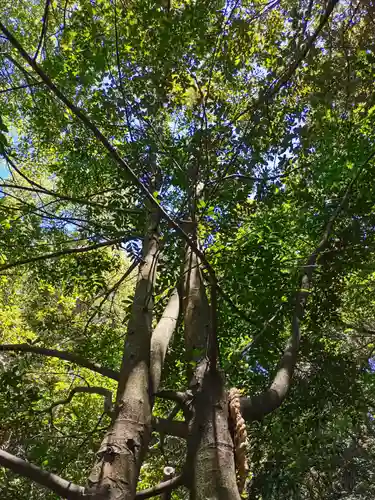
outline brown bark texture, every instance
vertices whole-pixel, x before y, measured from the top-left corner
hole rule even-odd
[[[153,294],[159,251],[159,236],[158,232],[159,212],[153,211],[150,217],[149,227],[144,242],[142,261],[140,265],[131,316],[129,321],[116,399],[116,403],[113,421],[104,438],[97,454],[97,459],[88,481],[88,492],[94,499],[119,500],[134,499],[139,472],[148,445],[151,433],[151,422],[152,396],[150,382],[150,356],[152,329]]]
[[[187,247],[184,270],[183,302],[185,329],[185,346],[188,360],[196,364],[191,377],[190,388],[193,394],[193,417],[190,423],[190,431],[188,439],[188,452],[186,468],[186,477],[190,486],[191,499],[198,500],[214,499],[221,500],[239,500],[240,496],[237,487],[235,470],[233,441],[229,430],[228,417],[228,405],[223,376],[216,368],[213,369],[209,359],[208,347],[211,330],[211,311],[202,277],[199,259],[191,249]]]

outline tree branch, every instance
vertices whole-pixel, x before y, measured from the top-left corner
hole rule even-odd
[[[182,438],[185,439],[188,437],[188,426],[185,422],[181,421],[165,419],[156,417],[152,417],[152,426],[155,431],[160,433]]]
[[[62,351],[35,346],[28,344],[0,344],[0,352],[25,352],[32,353],[49,357],[55,357],[75,364],[84,367],[111,379],[119,381],[119,373],[116,371],[102,366],[96,363],[92,362],[77,354],[66,351]]]
[[[339,0],[329,0],[324,13],[322,15],[318,27],[312,35],[306,41],[295,60],[282,74],[259,98],[256,103],[249,106],[243,111],[236,116],[232,122],[232,124],[245,114],[274,97],[281,88],[285,86],[308,54],[320,33],[326,24],[334,8]]]
[[[34,83],[26,84],[12,87],[0,90],[0,94],[6,93],[14,91],[32,87],[36,86],[41,85],[44,83],[42,82],[36,82]]]
[[[45,7],[43,17],[43,21],[42,28],[38,45],[34,56],[34,60],[36,60],[43,43],[43,39],[44,39],[46,34],[48,22],[48,13],[49,7],[51,0],[46,0],[45,5]]]
[[[155,486],[136,493],[136,499],[146,499],[160,494],[164,492],[173,490],[179,486],[183,485],[183,475],[181,474],[167,481],[162,482]]]
[[[151,340],[150,359],[150,372],[152,388],[151,387],[153,394],[158,388],[160,383],[163,365],[168,346],[174,333],[178,321],[180,306],[180,299],[177,289],[174,289],[164,310],[162,316],[156,326],[152,334]]]
[[[112,410],[112,391],[103,387],[99,386],[79,386],[73,388],[65,399],[62,399],[55,402],[49,407],[40,411],[45,412],[51,412],[56,407],[60,405],[64,405],[69,403],[77,393],[98,394],[104,396],[104,413],[110,414]]]
[[[9,469],[15,473],[28,478],[45,487],[62,497],[70,500],[74,500],[83,498],[84,492],[84,488],[68,481],[52,473],[46,471],[33,464],[30,463],[3,450],[0,450],[0,465]]]
[[[61,256],[79,253],[82,253],[117,244],[127,239],[123,236],[122,237],[111,240],[101,242],[96,244],[83,247],[62,250],[60,251],[19,260],[11,263],[0,265],[0,272],[9,269],[19,266],[43,260],[56,258]]]
[[[110,295],[111,293],[116,292],[121,285],[124,281],[136,268],[139,264],[139,259],[136,259],[129,267],[120,279],[105,293],[103,298],[98,306],[88,319],[84,328],[84,334],[86,334],[88,328],[91,322],[99,312],[103,305]]]
[[[99,208],[106,209],[107,207],[100,203],[90,201],[86,199],[79,198],[73,197],[56,192],[46,188],[28,177],[18,168],[6,152],[2,153],[6,160],[13,169],[25,180],[32,186],[36,189],[26,188],[28,187],[20,186],[9,184],[2,185],[5,187],[22,189],[30,191],[38,192],[58,198],[65,201],[69,201],[73,203],[82,204]],[[127,210],[125,212],[139,214],[141,210],[134,209],[132,210]]]
[[[296,295],[296,303],[292,320],[292,333],[287,343],[276,374],[270,387],[263,393],[254,397],[241,399],[241,412],[244,419],[248,422],[259,420],[279,407],[285,399],[290,388],[297,360],[300,342],[300,322],[303,318],[307,299],[311,290],[313,273],[316,267],[316,260],[327,246],[331,235],[334,223],[341,212],[349,197],[353,186],[362,172],[366,164],[375,156],[374,151],[359,168],[356,174],[348,185],[344,195],[335,211],[327,223],[323,236],[320,242],[307,260],[302,272],[299,289]]]
[[[14,35],[0,21],[0,29],[9,41],[22,57],[32,68],[46,85],[59,100],[64,103],[69,110],[91,131],[98,141],[102,144],[119,168],[126,172],[129,178],[134,185],[138,186],[140,190],[151,203],[154,207],[158,209],[163,217],[169,224],[183,239],[199,258],[206,268],[209,273],[212,283],[217,284],[217,280],[213,269],[205,257],[203,253],[179,225],[158,202],[151,192],[137,176],[135,172],[131,167],[120,155],[117,150],[109,141],[94,123],[87,117],[85,113],[66,97],[64,93],[55,85],[34,59],[32,59]]]

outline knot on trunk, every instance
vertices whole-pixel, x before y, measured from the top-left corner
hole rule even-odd
[[[249,470],[249,468],[246,454],[248,442],[246,426],[240,410],[240,402],[241,394],[239,390],[235,388],[229,390],[228,399],[230,423],[233,434],[235,461],[237,474],[237,481],[238,489],[241,494],[243,491]]]

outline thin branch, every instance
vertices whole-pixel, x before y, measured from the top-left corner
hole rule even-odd
[[[287,84],[307,55],[313,46],[317,38],[327,22],[334,8],[339,0],[329,0],[324,13],[322,15],[318,27],[312,35],[306,41],[295,60],[265,92],[259,96],[259,98],[256,103],[249,106],[235,117],[232,124],[245,114],[273,98],[278,92],[282,88]]]
[[[32,83],[16,86],[0,90],[0,94],[11,92],[18,90],[19,90],[36,86],[43,85],[43,82],[34,82],[36,83]]]
[[[284,304],[281,304],[274,315],[271,318],[264,322],[262,330],[256,335],[255,336],[252,341],[243,348],[240,352],[240,356],[242,357],[246,354],[252,349],[253,349],[265,332],[271,323],[277,318],[278,314],[282,311]]]
[[[67,249],[51,253],[28,258],[2,265],[0,267],[0,272],[8,269],[27,264],[43,260],[52,259],[66,255],[82,253],[98,249],[104,247],[120,243],[126,239],[123,235],[122,237],[111,240],[105,241],[95,244],[83,247]]]
[[[276,175],[269,177],[259,177],[251,176],[243,174],[231,174],[224,177],[220,179],[220,183],[221,182],[228,180],[234,180],[248,182],[264,182],[271,181],[283,178],[290,174],[293,171],[289,171],[284,173]],[[206,185],[209,185],[217,182],[216,178],[214,180],[207,182]]]
[[[103,412],[99,418],[93,429],[89,432],[79,444],[76,448],[78,451],[76,455],[71,458],[66,462],[62,468],[60,468],[59,473],[60,474],[66,470],[68,466],[78,458],[79,451],[83,449],[83,446],[91,439],[94,434],[98,432],[102,432],[103,430],[107,430],[107,428],[98,428],[101,423],[103,419],[107,412]]]
[[[42,412],[51,412],[55,407],[68,404],[73,398],[76,394],[81,393],[98,394],[104,397],[104,412],[110,414],[112,410],[112,391],[103,387],[99,386],[88,386],[90,387],[82,386],[77,386],[71,390],[66,398],[57,401],[51,404],[51,406],[41,411]]]
[[[115,33],[116,55],[116,60],[118,75],[119,79],[120,89],[124,103],[125,115],[128,129],[131,142],[133,142],[132,128],[131,127],[129,114],[127,106],[127,101],[123,84],[123,80],[121,68],[119,49],[118,25],[117,20],[117,9],[116,0],[114,0],[114,21]]]
[[[85,113],[68,99],[65,95],[52,81],[36,62],[28,54],[12,33],[0,22],[0,29],[23,58],[34,70],[56,97],[66,105],[70,110],[93,134],[104,147],[110,156],[120,168],[126,172],[129,178],[140,190],[156,209],[157,208],[169,224],[183,239],[200,259],[207,269],[213,282],[217,283],[214,271],[212,267],[207,260],[203,252],[199,250],[197,246],[179,225],[160,204],[146,186],[137,176],[135,172],[131,167],[120,155],[117,150],[109,141],[92,121],[87,117]]]
[[[167,481],[162,482],[155,486],[138,492],[136,494],[136,499],[146,499],[155,496],[159,495],[164,492],[171,491],[176,488],[184,484],[184,479],[182,474],[181,474]]]
[[[49,7],[51,0],[46,0],[45,5],[45,7],[43,17],[43,23],[38,45],[34,56],[34,60],[36,60],[38,56],[39,52],[41,48],[46,34],[48,22],[48,13]]]
[[[91,315],[86,323],[84,330],[85,335],[90,324],[95,317],[100,311],[103,305],[110,295],[112,293],[118,290],[118,289],[124,281],[135,269],[139,264],[139,260],[137,258],[129,267],[120,279],[106,292],[99,305]]]
[[[313,46],[318,36],[326,24],[335,6],[339,0],[329,0],[325,11],[322,15],[318,26],[314,33],[308,38],[295,60],[264,92],[261,92],[258,98],[255,102],[246,107],[243,111],[236,115],[231,122],[233,126],[240,117],[258,108],[262,105],[267,103],[287,84],[303,61]],[[239,155],[239,150],[234,148],[232,157],[224,171],[222,177],[226,177],[227,173],[232,165],[235,163]],[[243,136],[247,134],[251,120],[249,119],[244,129]],[[213,188],[209,198],[212,197],[221,181],[219,180],[218,184]]]
[[[52,349],[26,344],[0,344],[0,352],[21,352],[32,353],[49,357],[55,357],[75,364],[84,367],[111,379],[118,381],[119,379],[119,373],[116,371],[102,366],[96,363],[92,362],[77,354],[71,352]]]
[[[94,207],[102,208],[106,209],[107,207],[104,205],[96,202],[92,202],[86,199],[79,198],[73,197],[56,192],[46,188],[28,177],[20,170],[10,158],[9,155],[3,152],[4,157],[11,167],[24,179],[31,185],[35,187],[35,192],[39,192],[45,194],[58,198],[62,200]],[[133,210],[126,210],[126,212],[140,214],[140,210],[135,209]],[[20,189],[31,190],[24,187],[25,188],[18,187]],[[4,187],[15,187],[17,186],[10,185]]]
[[[84,488],[60,477],[52,473],[46,471],[33,464],[30,463],[3,450],[0,450],[0,463],[3,467],[7,468],[20,475],[26,477],[47,488],[62,497],[71,500],[81,499],[84,495]]]

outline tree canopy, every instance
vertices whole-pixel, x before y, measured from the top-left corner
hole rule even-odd
[[[126,499],[155,497],[180,499],[374,499],[375,247],[375,5],[373,1],[303,0],[209,0],[4,0],[0,6],[0,415],[0,492],[3,499],[81,498]]]

